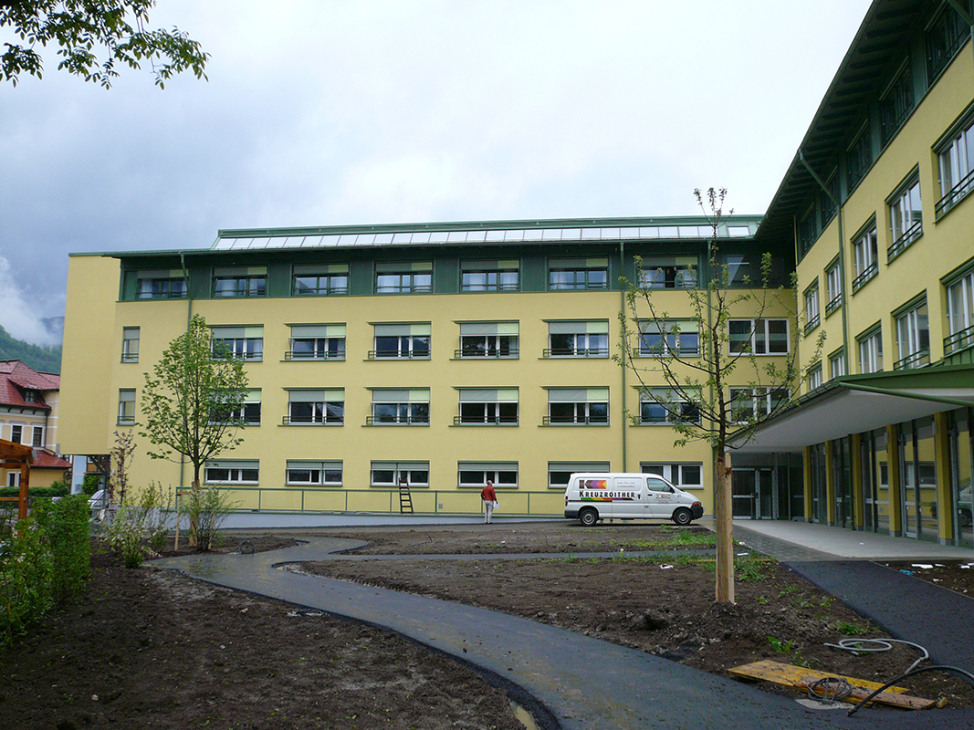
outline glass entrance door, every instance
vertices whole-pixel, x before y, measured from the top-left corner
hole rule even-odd
[[[755,515],[754,513],[757,493],[757,471],[753,469],[733,469],[732,508],[732,518],[738,518],[752,519]]]

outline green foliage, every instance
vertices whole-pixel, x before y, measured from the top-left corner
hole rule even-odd
[[[58,374],[60,370],[62,349],[60,345],[47,347],[34,345],[14,338],[0,325],[0,360],[19,360],[35,370],[41,372]],[[0,9],[0,15],[4,12]]]
[[[236,429],[245,425],[239,415],[247,393],[247,378],[241,360],[230,357],[215,356],[211,349],[211,333],[203,317],[195,315],[187,332],[173,340],[153,368],[153,374],[145,373],[145,385],[142,395],[142,413],[144,421],[140,435],[149,439],[155,449],[147,453],[152,458],[179,461],[183,455],[194,465],[193,483],[198,486],[202,467],[205,461],[239,445],[243,439],[236,436]]]
[[[767,576],[763,571],[765,561],[751,557],[745,557],[743,558],[736,558],[734,562],[735,568],[735,572],[739,579],[743,581],[761,581],[765,580]]]
[[[28,489],[28,498],[31,503],[39,499],[49,499],[53,497],[61,497],[66,495],[69,490],[61,486],[56,486],[52,485],[52,487],[33,487]],[[0,489],[0,496],[5,497],[19,497],[20,487],[4,487]]]
[[[206,552],[216,546],[218,528],[237,504],[231,500],[229,493],[213,487],[205,487],[198,490],[192,490],[185,495],[179,503],[179,516],[187,516],[191,525],[195,524],[196,548],[199,552]]]
[[[127,568],[139,567],[148,555],[158,552],[164,543],[168,532],[166,524],[168,513],[172,503],[172,492],[153,482],[146,488],[141,490],[135,500],[123,502],[105,526],[106,537],[111,548],[122,557]]]
[[[98,474],[85,474],[83,481],[82,492],[87,496],[91,497],[101,488],[102,476]]]
[[[5,42],[6,50],[0,57],[0,80],[17,83],[21,72],[41,78],[44,65],[38,49],[49,44],[59,47],[56,53],[60,60],[57,68],[109,88],[113,79],[117,77],[116,63],[138,69],[145,60],[151,64],[156,84],[161,88],[173,75],[189,70],[198,78],[206,78],[204,70],[208,55],[202,51],[198,43],[176,28],[171,31],[146,29],[149,11],[155,6],[155,0],[20,0],[0,4],[0,28],[9,26],[25,46]],[[95,54],[96,50],[105,54],[104,60]]]
[[[867,629],[862,627],[857,624],[843,621],[839,621],[835,627],[838,632],[848,636],[858,636],[867,633]]]
[[[0,647],[7,646],[13,638],[32,622],[37,620],[60,599],[78,593],[83,587],[90,570],[87,501],[81,495],[62,499],[57,502],[40,499],[34,509],[34,516],[18,522],[11,528],[9,521],[0,526]]]

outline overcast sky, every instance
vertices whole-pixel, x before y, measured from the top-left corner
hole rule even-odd
[[[150,25],[185,30],[211,54],[206,83],[186,74],[158,90],[148,70],[124,70],[110,92],[56,70],[56,57],[47,49],[45,78],[0,86],[0,323],[19,338],[44,342],[36,317],[62,315],[69,252],[207,247],[219,229],[404,222],[694,214],[693,188],[723,185],[737,213],[764,213],[869,5],[869,0],[820,0],[810,3],[775,0],[618,0],[327,1],[159,0]]]

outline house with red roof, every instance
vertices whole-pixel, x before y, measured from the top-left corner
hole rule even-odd
[[[34,451],[34,460],[31,466],[30,487],[45,487],[62,477],[65,471],[71,468],[71,464],[58,455],[57,429],[60,375],[39,372],[18,360],[0,361],[0,439],[32,447]],[[18,486],[20,477],[19,470],[0,468],[0,486]]]

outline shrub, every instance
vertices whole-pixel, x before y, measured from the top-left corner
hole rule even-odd
[[[133,503],[125,502],[119,506],[113,518],[105,526],[106,536],[113,550],[121,554],[126,567],[135,568],[142,564],[146,556],[160,550],[168,532],[166,524],[168,510],[171,504],[171,491],[167,491],[153,481],[149,487],[139,492],[138,497]]]
[[[33,513],[53,555],[54,565],[54,594],[59,600],[82,591],[90,570],[90,530],[88,500],[84,495],[63,496],[59,501],[38,500],[34,507]]]
[[[32,517],[18,522],[14,532],[0,549],[0,645],[5,646],[9,645],[14,636],[22,632],[27,625],[53,606],[55,593],[54,568],[54,557],[36,521]]]
[[[200,552],[206,552],[214,547],[219,527],[236,504],[230,498],[228,493],[212,487],[204,487],[196,491],[189,491],[179,504],[179,514],[188,516],[190,526],[195,525],[196,548]]]
[[[101,475],[89,473],[83,477],[83,481],[82,492],[89,497],[94,495],[101,487],[102,478]]]

